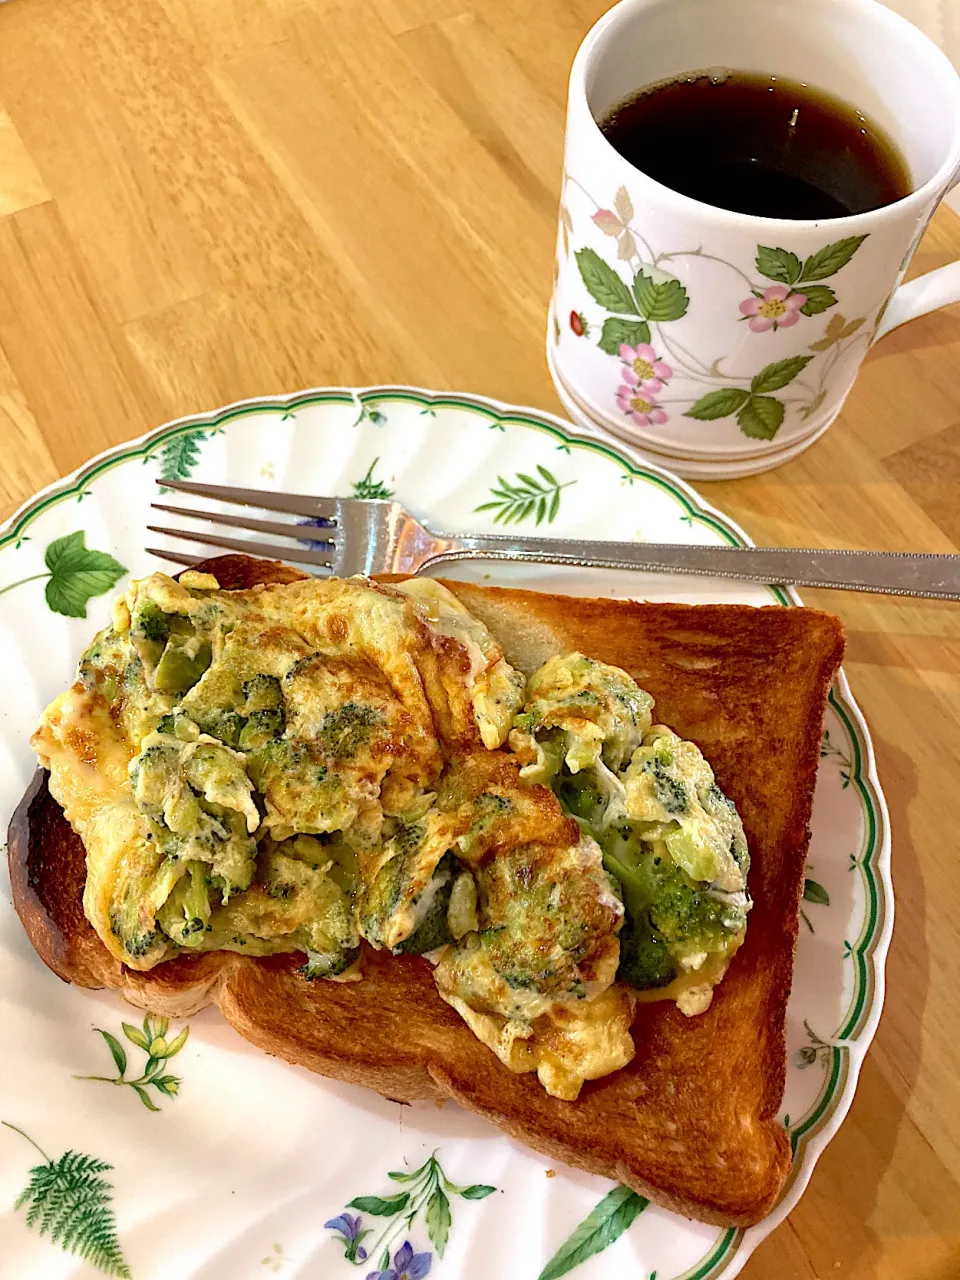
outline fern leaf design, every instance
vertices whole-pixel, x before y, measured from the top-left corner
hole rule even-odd
[[[176,436],[165,443],[158,455],[161,480],[180,480],[189,478],[198,462],[200,453],[200,442],[206,438],[205,430],[196,429]]]
[[[552,523],[559,511],[561,491],[577,482],[573,480],[562,483],[545,467],[538,464],[536,469],[540,476],[536,477],[526,473],[517,473],[516,482],[510,483],[498,475],[499,486],[491,486],[490,491],[493,500],[478,506],[473,510],[479,512],[494,511],[494,523],[512,524],[520,522],[535,514],[536,524]]]
[[[394,491],[388,488],[384,482],[374,479],[373,473],[379,461],[379,457],[374,459],[365,475],[361,480],[353,482],[354,496],[361,499],[391,499],[394,495]]]
[[[112,1205],[112,1184],[101,1175],[113,1169],[110,1164],[89,1155],[68,1151],[56,1161],[49,1158],[25,1132],[5,1121],[4,1125],[18,1133],[38,1149],[46,1162],[31,1168],[28,1185],[14,1203],[16,1211],[26,1207],[26,1225],[63,1249],[89,1262],[107,1275],[124,1280],[131,1280],[131,1274],[117,1239],[115,1218]]]

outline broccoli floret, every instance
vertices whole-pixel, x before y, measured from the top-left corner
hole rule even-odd
[[[590,770],[582,770],[573,776],[565,771],[554,779],[554,791],[564,810],[574,817],[583,820],[592,831],[598,826],[606,806],[600,794]]]
[[[513,807],[510,800],[494,793],[486,792],[479,795],[473,803],[474,814],[468,831],[462,835],[457,843],[465,855],[473,855],[485,840],[489,839],[491,832],[495,832],[500,821]]]
[[[619,981],[641,990],[665,986],[676,976],[677,968],[663,937],[653,926],[650,915],[650,903],[656,891],[656,878],[651,856],[642,853],[643,847],[628,824],[620,829],[609,833],[604,841],[604,866],[617,881],[625,906],[625,921],[620,934],[620,962],[617,975]]]
[[[642,842],[628,823],[607,833],[602,841],[605,867],[618,880],[627,918],[620,935],[621,957],[618,980],[641,989],[666,985],[678,974],[681,959],[698,952],[724,951],[745,926],[746,908],[711,895],[707,887],[691,880],[671,859],[662,843]]]
[[[307,788],[318,786],[328,778],[327,766],[319,762],[309,744],[296,743],[283,738],[271,738],[261,746],[254,747],[248,761],[248,770],[251,778],[261,792],[265,792],[271,781],[288,777],[296,783],[298,787]],[[335,778],[331,777],[331,782],[337,782]]]
[[[359,946],[357,948],[333,952],[320,952],[311,950],[307,952],[307,961],[299,971],[304,978],[309,981],[335,976],[345,971],[356,959],[359,954]]]
[[[151,599],[147,598],[140,601],[131,621],[131,631],[134,636],[163,645],[170,636],[174,616],[165,612]]]
[[[210,890],[216,894],[220,904],[224,906],[235,896],[247,890],[250,886],[251,880],[247,878],[245,883],[234,881],[227,874],[213,873],[208,875],[207,880]]]
[[[172,634],[158,662],[153,677],[153,684],[158,691],[180,696],[185,693],[195,685],[210,665],[212,660],[212,650],[210,644],[202,643],[191,653],[191,641]]]
[[[267,809],[293,832],[307,834],[344,829],[352,824],[356,816],[350,793],[342,778],[328,768],[328,759],[314,740],[298,741],[280,737],[250,751],[246,758],[247,771],[256,788],[263,796]]]
[[[746,908],[732,903],[726,898],[713,897],[707,889],[693,884],[681,869],[665,859],[656,897],[650,908],[651,921],[673,948],[688,952],[698,950],[714,951],[723,949],[731,939],[741,931],[746,922]]]
[[[350,701],[337,710],[326,713],[317,736],[334,759],[344,759],[352,757],[369,739],[372,729],[384,722],[383,714],[374,708]]]
[[[193,718],[201,732],[217,739],[230,747],[238,747],[244,727],[244,719],[235,711],[218,708],[205,709],[193,707]]]
[[[551,781],[551,785],[564,810],[579,821],[595,839],[600,840],[605,830],[623,817],[625,796],[621,780],[599,760],[571,775],[565,766]]]
[[[399,952],[407,954],[425,954],[453,941],[448,921],[448,912],[455,876],[456,864],[449,852],[440,861],[430,883],[424,891],[423,897],[429,899],[429,906],[414,930],[397,948]]]
[[[732,830],[729,847],[731,856],[739,869],[746,875],[750,866],[749,850],[736,807],[733,801],[714,782],[701,800],[705,811],[713,816],[726,818],[729,825]]]
[[[264,674],[259,674],[243,684],[243,693],[245,701],[244,711],[248,715],[253,712],[262,711],[280,707],[284,704],[280,682],[277,678]]]
[[[621,956],[617,974],[617,980],[638,990],[642,990],[667,986],[677,976],[677,966],[670,954],[665,939],[651,924],[648,913],[643,913],[627,920],[619,935]]]
[[[98,634],[81,656],[78,669],[79,678],[88,689],[97,689],[110,702],[115,701],[119,693],[119,683],[127,659],[118,636],[110,629]]]
[[[421,822],[413,821],[406,821],[401,817],[396,820],[395,830],[392,837],[401,853],[408,853],[415,849],[425,837],[426,828]]]
[[[270,742],[281,737],[285,729],[285,713],[282,706],[271,708],[264,708],[252,711],[239,730],[237,743],[241,750],[249,751],[264,747]]]
[[[281,881],[271,881],[264,886],[266,894],[270,897],[279,901],[288,901],[296,892],[295,886],[289,883]]]
[[[361,932],[370,940],[379,942],[385,925],[400,903],[405,881],[405,858],[400,853],[385,863],[377,873],[373,880],[362,892],[362,917]]]
[[[128,954],[134,959],[141,959],[165,941],[160,930],[156,928],[148,931],[135,930],[129,933],[125,927],[122,913],[115,908],[110,915],[111,930],[121,943]]]
[[[198,862],[190,862],[183,877],[179,880],[170,896],[158,911],[158,922],[165,933],[176,942],[188,947],[199,944],[210,920],[211,910],[207,872],[208,868]]]

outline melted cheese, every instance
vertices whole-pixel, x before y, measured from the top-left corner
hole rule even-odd
[[[570,1101],[576,1100],[585,1081],[603,1077],[626,1066],[635,1056],[635,1047],[630,1031],[633,1014],[632,992],[618,986],[609,988],[595,999],[573,1005],[556,1003],[533,1022],[477,1011],[461,998],[441,991],[445,999],[463,1018],[477,1037],[514,1073],[535,1072],[546,1091],[553,1096]]]

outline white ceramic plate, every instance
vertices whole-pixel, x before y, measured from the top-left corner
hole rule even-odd
[[[844,1117],[881,1009],[884,961],[892,923],[888,823],[866,727],[841,676],[831,695],[817,788],[804,915],[788,1018],[789,1067],[783,1117],[796,1158],[783,1202],[764,1223],[745,1232],[695,1224],[622,1193],[600,1178],[557,1168],[452,1104],[400,1106],[273,1060],[247,1045],[213,1011],[168,1029],[146,1024],[116,997],[64,986],[38,960],[10,904],[5,869],[0,897],[0,1121],[0,1168],[0,1255],[4,1280],[44,1280],[130,1274],[138,1280],[358,1277],[536,1280],[572,1273],[577,1279],[698,1280],[736,1275],[752,1249],[795,1205],[819,1154]],[[159,567],[143,550],[157,475],[328,494],[395,494],[426,522],[447,530],[493,530],[496,515],[533,507],[518,527],[532,527],[540,491],[546,495],[544,530],[570,536],[700,543],[744,542],[744,534],[676,478],[635,461],[629,449],[588,437],[553,417],[475,397],[382,386],[362,391],[328,390],[240,404],[178,423],[103,455],[25,505],[0,536],[0,657],[5,673],[0,754],[0,817],[5,825],[35,767],[27,740],[46,702],[69,682],[83,644],[109,617],[110,600],[126,579]],[[577,594],[790,603],[780,590],[699,580],[541,568],[491,566],[497,580]],[[82,1261],[51,1238],[60,1220],[92,1261]],[[594,1209],[596,1226],[575,1254],[564,1242]],[[439,1170],[468,1194],[435,1194]],[[88,547],[117,561],[84,558],[78,533]],[[395,1214],[387,1196],[413,1195]],[[86,619],[63,616],[86,600]]]

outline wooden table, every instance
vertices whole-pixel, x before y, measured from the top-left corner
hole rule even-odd
[[[606,5],[600,0],[18,0],[0,6],[0,516],[90,455],[173,418],[242,397],[327,384],[395,381],[475,391],[558,410],[543,356],[568,68],[579,40]],[[840,613],[849,628],[849,678],[871,724],[893,821],[898,912],[885,1013],[850,1116],[821,1160],[802,1203],[745,1267],[748,1280],[807,1280],[812,1277],[944,1280],[960,1276],[960,826],[960,606],[811,592],[808,599]],[[702,487],[760,542],[954,552],[960,543],[960,309],[919,320],[889,337],[871,354],[840,422],[807,454],[767,476]],[[960,219],[943,210],[920,248],[915,266],[927,270],[960,255]]]

